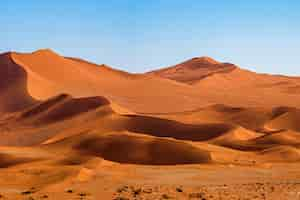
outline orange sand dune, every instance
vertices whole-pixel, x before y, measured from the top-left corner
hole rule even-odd
[[[256,144],[260,144],[277,145],[292,145],[290,146],[296,145],[296,146],[300,144],[300,133],[288,130],[286,131],[281,131],[265,135],[255,139],[251,142],[255,142]]]
[[[276,115],[275,111],[276,109],[258,107],[254,108],[254,107],[249,108],[241,107],[234,107],[221,104],[217,104],[205,107],[191,111],[174,113],[162,114],[156,115],[162,118],[166,118],[191,124],[205,123],[227,123],[236,125],[255,131],[263,131],[265,123],[266,123]]]
[[[99,107],[104,106],[110,104],[108,100],[102,97],[91,97],[81,98],[75,99],[70,96],[66,95],[59,95],[45,102],[39,104],[29,109],[22,113],[19,119],[22,120],[34,120],[35,124],[40,123],[49,123],[62,120],[73,117],[82,113],[88,112],[89,110],[93,110]]]
[[[34,102],[33,98],[28,94],[27,89],[27,72],[22,68],[15,64],[11,58],[11,53],[0,54],[0,72],[1,76],[0,83],[0,95],[1,93],[0,102],[0,112],[7,111],[14,111],[25,108],[25,107],[33,104]]]
[[[175,79],[162,76],[158,73],[132,74],[111,68],[105,65],[96,65],[80,59],[63,57],[52,51],[46,49],[27,54],[15,53],[8,53],[1,57],[2,62],[14,72],[16,68],[23,73],[22,78],[23,86],[13,87],[22,98],[18,97],[22,103],[18,104],[30,105],[32,101],[28,94],[35,99],[42,100],[64,93],[77,97],[104,96],[116,103],[126,108],[135,112],[146,113],[158,113],[179,112],[196,109],[211,104],[223,104],[242,107],[274,107],[282,106],[299,107],[300,96],[293,93],[286,93],[285,90],[299,84],[300,79],[290,77],[259,74],[244,70],[230,64],[225,64],[214,61],[208,58],[196,58],[183,63],[176,67],[166,68],[174,71],[175,75],[186,77],[193,76],[191,85]],[[14,109],[5,106],[7,110],[13,110],[18,109],[18,106]],[[188,75],[180,71],[188,71]],[[295,101],[290,101],[291,97]]]
[[[75,136],[62,141],[47,145],[49,149],[53,146],[57,148],[62,145],[65,148],[70,145],[76,150],[87,156],[99,156],[105,159],[121,163],[133,163],[137,164],[160,165],[192,164],[195,163],[208,163],[212,161],[209,153],[205,151],[182,142],[173,141],[173,140],[133,135],[124,133],[120,134],[110,134],[105,134],[107,135],[95,134],[88,134]]]
[[[191,87],[169,80],[156,77],[139,74],[132,74],[113,69],[105,65],[97,65],[78,59],[63,57],[50,50],[40,50],[30,54],[11,53],[11,58],[17,65],[27,73],[27,88],[31,96],[37,99],[43,100],[62,93],[66,93],[76,97],[104,96],[116,103],[133,111],[147,112],[152,111],[164,111],[188,109],[200,102],[195,98],[188,99],[191,97],[196,97],[197,95]],[[204,99],[203,103],[207,103]]]
[[[293,147],[285,146],[275,146],[277,147],[272,147],[272,148],[261,151],[260,154],[263,158],[264,159],[269,162],[299,162],[300,160],[300,153],[299,149]]]
[[[234,64],[226,63],[221,63],[216,61],[211,58],[207,57],[197,57],[174,66],[169,67],[149,72],[147,73],[151,74],[165,78],[185,83],[193,84],[195,82],[200,80],[215,73],[227,73],[235,69],[236,66],[232,65]]]
[[[178,81],[179,82],[191,84],[198,92],[200,94],[205,93],[205,99],[214,104],[222,104],[241,107],[274,107],[285,106],[298,107],[299,97],[298,93],[296,92],[299,85],[300,79],[299,77],[292,77],[276,75],[262,74],[249,71],[232,64],[222,63],[206,58],[195,58],[180,64],[152,72],[149,73],[155,76]],[[294,98],[294,101],[289,100]]]
[[[76,58],[63,57],[52,51],[47,49],[29,53],[7,53],[0,55],[0,194],[11,199],[22,199],[27,197],[57,199],[117,199],[128,193],[127,199],[136,198],[140,195],[156,193],[159,189],[137,190],[132,187],[120,186],[139,183],[143,185],[151,184],[162,185],[203,185],[203,180],[227,188],[223,183],[242,182],[263,180],[278,181],[285,179],[289,181],[297,180],[300,160],[300,113],[300,96],[297,91],[300,84],[300,78],[275,75],[260,74],[242,69],[232,64],[221,63],[207,57],[195,58],[171,67],[143,74],[134,74],[114,69],[105,65],[98,65]],[[192,194],[177,187],[172,194],[175,200],[204,196]],[[159,194],[148,199],[166,199],[165,195]],[[82,189],[89,190],[83,194]],[[280,163],[284,163],[284,167],[280,167]],[[237,180],[233,180],[233,174]]]
[[[272,120],[265,124],[265,127],[269,129],[276,129],[274,130],[287,129],[297,131],[299,132],[300,130],[299,118],[300,116],[300,110],[298,109],[288,109],[290,110],[286,110],[286,112],[283,112],[279,115],[274,117]]]
[[[299,97],[297,94],[293,93],[288,94],[284,91],[287,86],[278,84],[276,83],[287,82],[291,85],[298,84],[300,79],[295,77],[277,76],[275,75],[259,74],[239,68],[237,68],[228,73],[217,73],[200,80],[193,86],[199,89],[197,90],[203,91],[207,91],[207,95],[211,98],[211,101],[219,102],[222,98],[222,104],[234,106],[249,107],[261,107],[268,108],[284,106],[299,107],[297,102]],[[291,101],[291,99],[295,99],[297,101]]]
[[[5,134],[0,135],[3,139],[0,143],[7,145],[31,145],[44,143],[49,140],[54,141],[62,139],[86,132],[93,131],[106,132],[127,130],[131,132],[140,133],[160,137],[165,137],[174,138],[179,140],[198,141],[205,141],[220,136],[236,129],[234,125],[223,123],[203,123],[195,125],[191,124],[186,124],[175,121],[156,117],[133,115],[123,115],[116,112],[108,100],[102,97],[77,98],[73,98],[67,95],[60,95],[38,104],[18,113],[14,118],[10,118],[6,123],[6,127],[14,126],[13,133],[8,128]]]
[[[13,155],[8,154],[0,153],[0,168],[5,168],[16,165],[28,162],[31,162],[35,160],[33,159],[21,157],[18,157],[12,154]]]
[[[254,132],[240,127],[236,127],[236,128],[224,134],[214,138],[209,141],[212,142],[212,143],[221,145],[230,142],[238,142],[251,140],[259,137],[262,134]]]
[[[296,121],[299,117],[292,106],[298,107],[298,96],[294,96],[294,101],[288,101],[289,97],[286,93],[282,93],[276,88],[298,83],[300,79],[290,77],[259,74],[241,69],[234,65],[221,63],[206,57],[196,58],[182,63],[174,67],[163,69],[162,72],[179,74],[188,79],[189,75],[182,72],[186,70],[195,76],[188,81],[183,81],[168,77],[160,78],[160,71],[144,74],[132,74],[111,68],[107,66],[90,63],[80,59],[63,57],[50,50],[46,49],[27,54],[11,53],[1,55],[2,68],[7,75],[13,80],[14,84],[1,83],[1,87],[3,111],[20,111],[7,122],[3,118],[7,133],[3,137],[11,138],[4,140],[3,144],[15,144],[26,145],[44,143],[52,137],[64,138],[89,130],[114,131],[125,130],[160,137],[169,137],[182,140],[194,141],[217,140],[220,144],[228,141],[251,140],[254,136],[282,129],[298,130]],[[152,113],[152,117],[135,114],[123,115],[116,112],[113,105],[139,112]],[[29,135],[39,135],[31,142],[25,142],[25,132]],[[12,125],[16,127],[15,134],[7,136]],[[68,129],[68,124],[76,123],[80,124]],[[256,105],[260,107],[243,107],[244,104],[248,106]],[[185,111],[191,108],[197,108],[192,111]],[[66,93],[72,95],[59,95],[62,93]],[[105,122],[99,129],[101,121]],[[17,96],[17,101],[11,100]],[[23,129],[23,134],[18,133]],[[277,104],[281,106],[273,108]],[[162,115],[158,113],[170,113]],[[39,127],[38,131],[33,128]],[[105,96],[108,100],[100,96]],[[142,92],[139,88],[143,88]]]
[[[284,145],[298,148],[300,144],[300,137],[299,133],[291,131],[283,131],[272,133],[266,134],[250,132],[246,130],[238,130],[235,132],[229,133],[221,137],[216,138],[210,141],[212,144],[221,146],[242,151],[249,151],[247,152],[253,151],[264,150],[278,146]]]

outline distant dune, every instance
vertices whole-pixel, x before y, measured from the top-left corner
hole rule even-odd
[[[211,58],[207,57],[197,57],[192,59],[176,65],[174,66],[169,67],[149,72],[147,73],[156,75],[165,78],[185,83],[192,84],[204,78],[212,75],[216,73],[216,74],[221,73],[227,73],[235,69],[236,67],[235,65],[228,63],[221,63]]]
[[[114,69],[105,65],[98,65],[80,59],[63,57],[48,49],[44,49],[31,53],[10,53],[2,54],[0,61],[3,66],[1,70],[6,79],[2,79],[2,106],[1,110],[6,111],[22,109],[26,105],[31,105],[34,101],[45,100],[54,96],[64,93],[77,97],[104,96],[117,104],[134,112],[145,113],[163,113],[188,111],[214,104],[223,104],[242,107],[277,107],[282,106],[299,107],[300,97],[297,92],[292,92],[300,83],[299,78],[274,75],[260,74],[244,70],[232,64],[218,62],[208,57],[195,58],[174,66],[143,74],[133,74]],[[9,101],[12,96],[17,97],[18,101]]]
[[[31,96],[37,99],[42,100],[64,93],[69,94],[76,97],[104,96],[115,102],[134,111],[140,111],[144,112],[164,110],[179,110],[192,107],[196,105],[195,99],[192,105],[187,104],[184,108],[178,107],[176,105],[185,105],[186,97],[193,96],[197,96],[193,89],[185,85],[165,79],[139,74],[132,74],[111,68],[105,65],[97,65],[79,59],[63,57],[50,50],[46,49],[34,52],[30,54],[11,53],[10,59],[14,61],[20,68],[27,73],[27,89]],[[168,100],[168,104],[162,103]]]

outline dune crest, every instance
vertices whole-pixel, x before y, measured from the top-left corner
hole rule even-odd
[[[196,98],[192,98],[192,105],[186,103],[186,96],[197,96],[192,89],[182,84],[172,81],[142,74],[133,74],[119,70],[117,70],[105,65],[99,65],[88,62],[81,59],[63,57],[53,51],[45,49],[30,53],[12,53],[12,59],[27,75],[27,91],[34,99],[43,100],[56,96],[62,93],[66,93],[76,97],[105,96],[117,104],[130,110],[142,112],[165,110],[165,111],[172,110],[178,105],[183,105],[177,108],[181,110],[196,105]],[[144,89],[141,91],[136,89],[139,87]],[[158,95],[157,91],[165,91]],[[163,103],[166,99],[168,103]],[[158,102],[155,104],[152,102]],[[180,93],[181,95],[176,95]]]
[[[224,73],[229,72],[235,69],[236,67],[235,65],[227,63],[221,63],[209,57],[196,57],[174,66],[148,72],[150,74],[173,80],[185,83],[192,84],[202,79],[215,73]]]

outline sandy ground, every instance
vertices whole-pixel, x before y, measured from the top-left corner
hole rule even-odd
[[[102,199],[213,199],[290,199],[292,200],[299,199],[300,185],[300,181],[299,164],[280,164],[260,166],[209,165],[163,166],[143,166],[120,164],[100,160],[94,164],[94,168],[89,167],[56,167],[29,165],[23,167],[19,166],[8,170],[1,170],[1,194],[3,199]],[[69,177],[67,175],[68,173],[74,174]],[[43,185],[51,182],[51,185]]]

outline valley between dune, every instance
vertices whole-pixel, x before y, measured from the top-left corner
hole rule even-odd
[[[300,199],[300,95],[298,91],[300,84],[300,78],[276,75],[260,74],[245,70],[233,64],[219,62],[207,57],[194,58],[177,65],[141,74],[134,74],[114,69],[108,66],[94,64],[80,59],[64,57],[48,49],[44,49],[31,53],[8,52],[0,55],[0,199],[26,200],[45,199],[59,200],[64,199],[112,199],[116,200],[139,199],[286,199]]]

